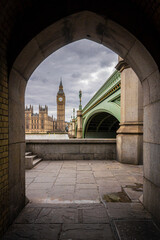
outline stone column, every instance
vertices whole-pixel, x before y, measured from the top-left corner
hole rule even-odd
[[[70,122],[69,124],[68,131],[68,135],[70,139],[72,136],[72,122]]]
[[[77,137],[75,135],[75,119],[72,119],[72,138],[73,138]]]
[[[142,87],[140,82],[137,76],[133,70],[121,59],[120,60],[116,67],[121,73],[121,118],[120,127],[117,132],[117,159],[119,162],[131,164],[143,164],[143,96]]]
[[[77,138],[82,138],[82,110],[78,110],[77,113]]]

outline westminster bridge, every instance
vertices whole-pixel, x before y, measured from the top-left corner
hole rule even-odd
[[[103,85],[95,94],[82,110],[82,138],[115,138],[116,136],[115,132],[118,130],[121,116],[121,108],[120,104],[121,98],[121,77],[119,71],[116,70],[107,80]],[[77,136],[77,127],[78,123],[77,118],[75,120],[74,114],[73,112],[73,118],[70,123],[69,130],[69,134],[70,138],[78,137]]]

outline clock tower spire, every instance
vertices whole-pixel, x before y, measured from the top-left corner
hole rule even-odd
[[[59,91],[57,93],[57,131],[60,132],[64,132],[65,130],[65,95],[63,89],[62,79],[61,77],[59,87]]]

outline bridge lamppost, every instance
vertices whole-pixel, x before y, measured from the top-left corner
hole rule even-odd
[[[75,135],[75,108],[73,108],[73,112],[72,125],[72,138],[73,138],[77,137]]]
[[[77,112],[77,138],[82,138],[82,109],[81,100],[82,96],[82,92],[80,89],[79,94],[79,101],[80,99],[79,110]]]
[[[81,100],[82,96],[82,91],[80,89],[79,94],[80,103],[79,106],[79,110],[82,110]]]

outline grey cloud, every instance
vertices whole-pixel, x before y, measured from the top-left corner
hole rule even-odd
[[[70,76],[73,78],[77,78],[81,77],[81,73],[77,72],[74,73]]]

